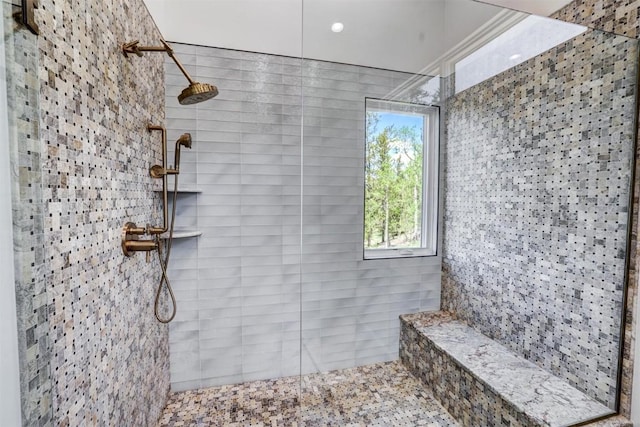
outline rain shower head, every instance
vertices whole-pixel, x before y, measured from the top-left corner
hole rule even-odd
[[[125,57],[132,53],[142,58],[144,52],[166,52],[174,61],[189,82],[189,86],[182,91],[178,98],[180,104],[185,105],[191,105],[208,100],[218,95],[218,90],[216,86],[206,83],[202,83],[194,81],[180,62],[174,55],[173,50],[170,45],[161,39],[162,46],[138,46],[139,40],[124,43],[122,47]]]
[[[218,91],[217,87],[210,84],[205,83],[193,82],[188,87],[184,89],[178,97],[179,103],[183,105],[189,105],[205,101],[214,97],[218,95]]]

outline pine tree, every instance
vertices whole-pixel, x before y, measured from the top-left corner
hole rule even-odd
[[[402,238],[399,246],[415,246],[419,243],[421,218],[422,194],[422,136],[416,128],[388,126],[381,130],[378,129],[379,117],[376,113],[367,113],[367,146],[365,164],[365,243],[367,248],[383,247],[387,248],[393,246],[392,241]]]

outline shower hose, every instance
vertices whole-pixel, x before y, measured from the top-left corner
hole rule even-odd
[[[161,267],[162,273],[155,297],[154,308],[154,314],[158,321],[162,323],[168,323],[172,321],[176,314],[177,310],[177,306],[176,299],[171,286],[167,273],[173,239],[177,200],[178,188],[178,175],[174,174],[174,186],[171,219],[167,244],[166,253],[163,260],[162,248],[163,242],[159,235],[155,236],[158,250],[157,251],[159,263]],[[163,287],[165,284],[170,296],[172,305],[172,312],[169,318],[162,318],[159,311],[160,299]]]

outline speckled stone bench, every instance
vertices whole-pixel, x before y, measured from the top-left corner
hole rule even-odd
[[[515,354],[505,347],[473,329],[447,312],[433,312],[401,315],[400,358],[412,373],[419,377],[451,415],[464,426],[524,426],[565,426],[598,418],[613,413],[610,409],[587,396],[564,381]]]

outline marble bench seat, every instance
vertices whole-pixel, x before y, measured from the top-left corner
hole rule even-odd
[[[520,357],[502,345],[471,328],[465,323],[444,312],[408,314],[401,317],[400,359],[429,388],[444,407],[464,426],[569,426],[576,423],[593,420],[615,412],[584,394],[561,379]]]

